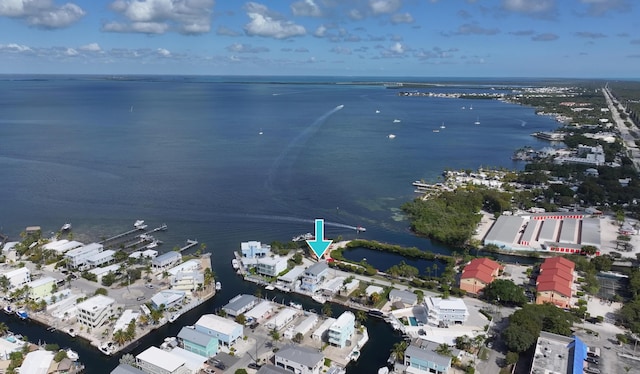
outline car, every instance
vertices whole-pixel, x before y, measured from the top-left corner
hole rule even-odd
[[[140,296],[136,298],[137,301],[141,301],[145,299],[145,297],[144,296]]]
[[[585,374],[586,373],[595,374],[599,374],[601,373],[599,369],[597,368],[592,367],[588,367],[584,369]]]
[[[248,368],[249,368],[257,370],[261,368],[261,365],[256,364],[258,363],[252,362],[250,364],[249,362]]]
[[[222,362],[217,363],[215,366],[215,367],[219,369],[224,370],[226,369],[226,365]]]
[[[588,357],[584,360],[590,363],[598,365],[599,363],[599,359],[594,357]]]
[[[149,283],[144,286],[151,289],[155,288],[154,287],[154,285],[150,283]]]

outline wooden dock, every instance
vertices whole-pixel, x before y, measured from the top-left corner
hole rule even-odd
[[[200,243],[196,240],[189,240],[189,238],[186,242],[186,245],[180,248],[178,252],[182,252],[199,244]]]
[[[135,233],[143,231],[145,227],[136,227],[136,228],[108,238],[98,243],[106,246],[106,245],[111,242],[121,239],[125,238]],[[142,233],[145,234],[149,234],[160,231],[165,231],[169,228],[166,224],[162,224],[162,225],[151,230]]]

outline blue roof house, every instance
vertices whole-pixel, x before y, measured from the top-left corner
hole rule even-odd
[[[214,357],[218,352],[219,346],[217,338],[189,327],[183,327],[177,336],[182,342],[183,348],[186,350],[204,357]]]

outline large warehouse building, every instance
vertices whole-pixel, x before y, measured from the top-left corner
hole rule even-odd
[[[575,212],[567,213],[527,213],[519,215],[502,215],[497,219],[484,239],[484,245],[493,244],[505,250],[548,251],[567,253],[580,253],[583,246],[594,246],[599,249],[601,244],[601,238],[600,219],[587,217],[583,213]]]

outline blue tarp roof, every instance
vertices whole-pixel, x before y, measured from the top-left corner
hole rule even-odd
[[[575,335],[571,337],[575,340],[569,345],[569,347],[573,353],[573,362],[571,367],[572,369],[571,374],[582,374],[584,371],[584,361],[586,358],[588,349],[587,345],[576,336]]]

